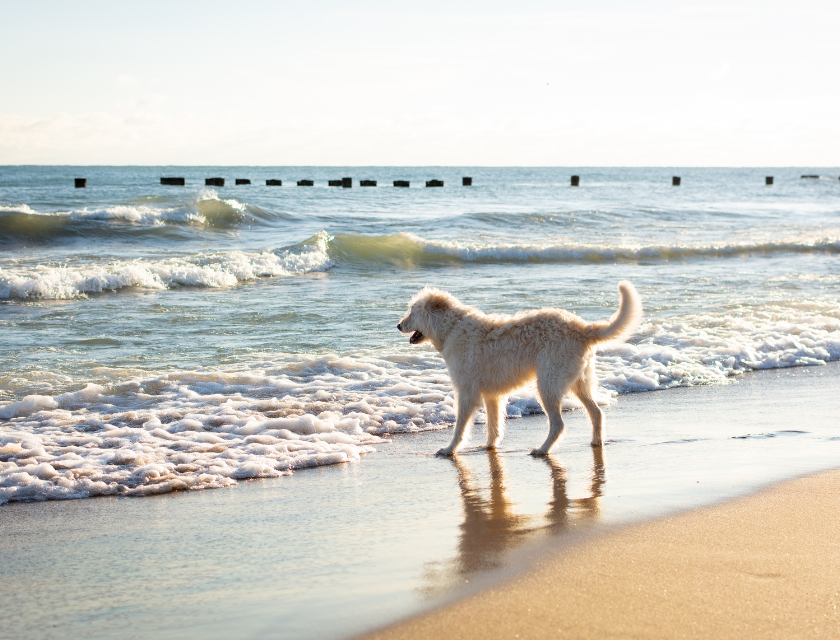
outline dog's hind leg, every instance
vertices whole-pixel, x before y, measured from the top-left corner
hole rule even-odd
[[[565,426],[562,418],[561,411],[562,407],[561,403],[564,392],[568,389],[568,385],[562,385],[552,384],[542,379],[538,379],[538,389],[541,401],[549,420],[549,433],[544,443],[538,448],[532,450],[530,455],[541,456],[547,455],[564,432]]]
[[[592,397],[592,392],[597,384],[597,379],[594,364],[594,358],[592,358],[581,376],[575,383],[572,390],[576,396],[580,399],[590,418],[592,425],[592,435],[591,446],[602,446],[604,436],[603,432],[605,419],[604,418],[603,412]]]
[[[439,450],[435,455],[444,456],[450,456],[457,452],[464,439],[468,437],[473,415],[479,407],[482,399],[478,393],[463,393],[459,391],[456,392],[457,414],[455,429],[451,443],[446,447]]]
[[[491,450],[496,448],[500,443],[504,436],[506,398],[502,396],[485,395],[483,396],[487,417],[487,435],[486,448]]]

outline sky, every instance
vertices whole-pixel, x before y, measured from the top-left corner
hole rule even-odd
[[[792,2],[566,1],[401,2],[310,0],[305,2],[219,1],[69,2],[0,0],[3,31],[0,47],[0,164],[434,166],[840,166],[840,2]]]

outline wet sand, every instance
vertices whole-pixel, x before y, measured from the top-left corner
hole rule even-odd
[[[359,463],[298,471],[290,477],[247,482],[225,489],[137,498],[110,498],[3,505],[0,516],[0,638],[201,638],[347,638],[429,610],[437,610],[423,625],[450,611],[470,623],[466,632],[480,628],[466,611],[478,601],[540,576],[534,562],[563,562],[563,549],[602,549],[580,563],[580,579],[567,589],[586,586],[595,607],[619,607],[623,601],[611,575],[619,560],[635,558],[644,606],[600,617],[623,624],[616,635],[659,636],[655,623],[670,605],[673,615],[687,615],[691,604],[715,607],[712,596],[724,568],[737,578],[753,557],[736,550],[720,556],[723,569],[704,570],[710,551],[725,554],[717,539],[689,539],[686,548],[672,547],[673,561],[653,546],[654,563],[633,555],[648,547],[635,541],[622,551],[588,545],[618,544],[611,531],[752,494],[773,483],[839,466],[840,442],[836,429],[840,407],[840,362],[826,366],[756,372],[727,385],[623,396],[607,410],[607,444],[602,450],[589,447],[589,423],[581,411],[567,414],[568,436],[552,457],[537,460],[526,453],[546,435],[544,415],[512,420],[502,450],[493,455],[476,447],[450,461],[431,454],[448,441],[451,430],[396,437]],[[500,630],[532,619],[521,604],[495,607]],[[800,501],[794,499],[755,527],[762,533],[798,514]],[[784,584],[787,569],[755,565],[753,581]],[[710,519],[700,533],[718,521],[714,509],[678,517]],[[665,579],[689,604],[656,591]],[[566,590],[539,614],[547,620],[556,600],[573,602]],[[678,578],[692,570],[700,572],[692,584],[678,586]],[[761,610],[749,600],[742,615]],[[816,562],[830,558],[814,546]],[[682,525],[664,538],[679,540]],[[720,520],[724,532],[740,523]],[[732,537],[742,541],[749,537],[739,529]],[[581,628],[596,628],[580,617]],[[479,426],[472,442],[481,443]],[[557,580],[550,573],[546,590]]]
[[[372,635],[367,639],[464,638],[837,638],[840,631],[840,469],[781,483],[756,495],[601,536],[564,551],[544,554],[526,574],[443,608]]]

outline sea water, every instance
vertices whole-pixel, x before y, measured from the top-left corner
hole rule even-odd
[[[589,320],[606,319],[618,306],[617,281],[628,278],[638,287],[645,309],[645,322],[628,344],[606,347],[598,356],[601,404],[621,403],[623,394],[726,383],[753,369],[821,365],[840,358],[840,169],[324,167],[35,167],[0,167],[0,503],[220,488],[248,479],[288,475],[301,468],[359,461],[396,434],[448,429],[454,421],[453,393],[442,359],[428,346],[412,346],[395,328],[411,295],[424,285],[435,285],[488,312],[505,314],[547,305],[566,308]],[[512,395],[506,409],[510,419],[541,411],[535,389],[528,386]],[[160,176],[185,176],[185,187],[159,185]],[[353,176],[352,189],[327,187],[327,180]],[[225,176],[226,187],[204,187],[205,177]],[[87,177],[86,189],[73,188],[75,177]],[[425,188],[430,179],[443,179],[444,188]],[[411,188],[393,188],[392,180],[409,180]],[[361,179],[378,180],[378,187],[358,187]],[[314,179],[315,187],[296,187],[299,179]],[[582,176],[579,188],[568,185],[571,174]],[[282,179],[283,186],[265,186],[266,179]],[[252,185],[234,185],[235,178],[250,178]],[[462,176],[473,177],[473,186],[461,186]]]

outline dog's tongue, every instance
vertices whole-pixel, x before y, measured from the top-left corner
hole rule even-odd
[[[421,340],[422,338],[422,333],[418,331],[414,331],[409,340],[410,344],[415,344]]]

